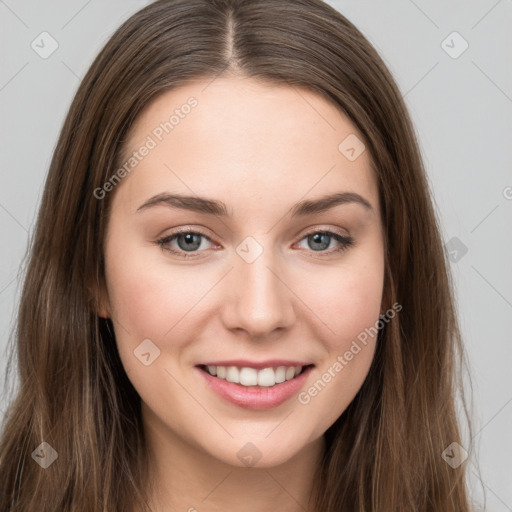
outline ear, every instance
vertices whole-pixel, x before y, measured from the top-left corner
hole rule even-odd
[[[88,289],[92,299],[93,307],[95,311],[99,317],[107,319],[111,317],[111,310],[107,287],[103,280],[101,283],[97,283],[93,286]]]

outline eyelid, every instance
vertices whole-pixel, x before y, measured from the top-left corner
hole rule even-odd
[[[313,234],[319,232],[330,232],[338,234],[338,235],[346,238],[350,238],[351,236],[348,229],[342,230],[342,228],[329,226],[325,225],[314,224],[304,228],[301,232],[301,239],[308,235]]]

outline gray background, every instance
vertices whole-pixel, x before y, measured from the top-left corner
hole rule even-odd
[[[329,1],[359,28],[379,51],[400,87],[414,121],[442,225],[442,236],[451,255],[460,322],[467,350],[474,392],[474,437],[463,442],[475,450],[469,460],[469,476],[475,499],[482,504],[484,489],[487,502],[485,509],[495,512],[512,511],[512,356],[511,330],[512,326],[512,188],[511,154],[512,132],[512,0],[360,1]],[[0,49],[1,164],[0,219],[2,238],[0,253],[0,373],[5,371],[7,345],[19,293],[18,273],[36,215],[47,170],[63,119],[82,76],[111,33],[133,12],[146,5],[146,1],[57,0],[53,1],[0,0]],[[44,60],[30,45],[40,41],[44,30],[59,43],[56,51]],[[477,485],[478,465],[481,469],[483,485]],[[0,415],[6,406],[5,399],[0,401]],[[470,46],[459,56],[465,41]],[[464,39],[451,35],[455,30]],[[51,48],[48,38],[44,48]]]

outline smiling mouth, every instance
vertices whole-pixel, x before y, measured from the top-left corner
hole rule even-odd
[[[248,367],[226,366],[200,365],[198,367],[213,377],[246,387],[273,387],[280,384],[294,379],[300,375],[309,368],[315,366],[311,364],[303,366],[281,366],[258,369]]]

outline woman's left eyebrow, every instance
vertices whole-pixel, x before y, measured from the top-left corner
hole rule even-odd
[[[204,197],[165,193],[160,193],[150,198],[137,209],[137,213],[156,206],[163,205],[173,208],[183,209],[199,213],[224,217],[232,217],[225,203],[221,201]],[[338,205],[351,204],[356,204],[360,205],[369,211],[374,212],[374,208],[368,200],[359,194],[352,192],[342,192],[330,195],[312,200],[305,200],[297,203],[291,207],[291,217],[300,217],[312,214],[324,212]]]

